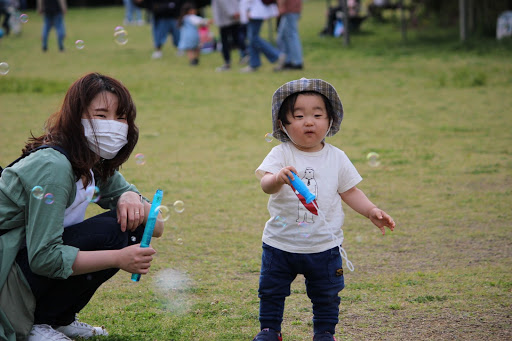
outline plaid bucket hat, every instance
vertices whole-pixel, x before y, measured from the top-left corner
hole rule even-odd
[[[312,91],[317,92],[325,96],[330,102],[335,113],[331,127],[326,136],[334,136],[340,129],[340,125],[343,118],[343,108],[342,103],[334,87],[329,83],[320,79],[313,79],[301,78],[301,79],[288,82],[283,85],[274,92],[272,99],[272,116],[273,130],[272,134],[274,137],[282,142],[286,142],[290,140],[288,136],[281,130],[278,120],[279,111],[285,99],[292,94],[299,92]]]

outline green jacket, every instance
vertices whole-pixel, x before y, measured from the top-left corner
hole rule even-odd
[[[72,274],[72,266],[79,250],[62,242],[64,211],[75,201],[76,191],[76,183],[71,165],[65,156],[56,150],[50,148],[37,151],[4,170],[0,178],[0,340],[5,341],[24,340],[32,326],[35,301],[27,282],[14,260],[22,243],[26,240],[30,267],[34,273],[51,278],[66,279]],[[128,183],[120,173],[116,172],[106,183],[97,180],[96,184],[100,190],[101,196],[97,204],[105,209],[115,209],[120,195],[128,190],[138,192],[135,186]],[[45,194],[52,193],[54,202],[50,204],[44,199],[39,199],[32,195],[32,189],[36,186],[41,186]]]

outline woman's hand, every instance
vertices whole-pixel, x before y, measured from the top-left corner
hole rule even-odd
[[[117,205],[117,214],[118,222],[121,226],[121,229],[124,233],[126,230],[133,231],[140,225],[144,223],[145,213],[144,205],[139,195],[135,192],[128,191],[122,194],[119,199]]]
[[[140,244],[135,244],[124,248],[119,250],[118,265],[119,268],[126,271],[130,273],[142,274],[146,274],[149,272],[150,264],[153,259],[153,255],[157,252],[151,247],[143,248],[140,247]]]

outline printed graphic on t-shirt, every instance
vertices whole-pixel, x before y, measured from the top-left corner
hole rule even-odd
[[[316,181],[314,177],[314,169],[310,167],[306,168],[304,176],[302,180],[312,194],[315,195],[315,200],[314,200],[308,204],[303,196],[292,186],[294,192],[298,198],[298,213],[296,221],[299,225],[303,223],[309,224],[314,223],[314,215],[318,215],[316,199],[318,196],[318,187]]]

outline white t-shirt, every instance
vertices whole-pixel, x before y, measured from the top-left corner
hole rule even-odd
[[[64,228],[84,221],[87,207],[89,205],[91,197],[87,197],[86,187],[84,188],[82,179],[79,179],[76,183],[77,188],[76,192],[76,196],[74,201],[72,205],[68,207],[65,211],[63,224]],[[95,185],[94,175],[91,169],[92,183],[87,188],[96,186]]]
[[[297,169],[298,175],[308,188],[316,197],[315,202],[321,212],[319,215],[312,203],[304,205],[290,186],[284,185],[279,192],[270,195],[268,206],[270,217],[265,226],[262,239],[264,243],[284,251],[295,253],[315,253],[322,252],[341,244],[343,240],[343,232],[341,228],[345,219],[340,194],[359,184],[362,178],[344,152],[326,142],[322,151],[314,152],[304,152],[299,150],[290,142],[285,142],[273,148],[255,172],[258,179],[262,178],[266,172],[277,174],[284,166],[293,166]],[[323,212],[327,225],[321,218]]]

